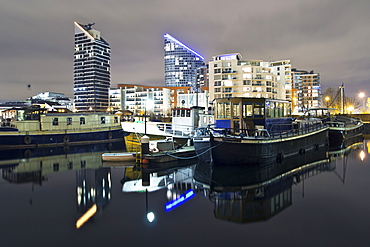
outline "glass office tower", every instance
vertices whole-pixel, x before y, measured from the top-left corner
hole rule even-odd
[[[109,44],[102,38],[99,31],[91,28],[92,24],[83,25],[75,22],[75,40],[74,63],[74,96],[75,110],[80,111],[87,111],[96,112],[107,111],[109,98],[110,78],[110,54],[111,52]]]
[[[165,86],[174,87],[182,87],[187,86],[196,87],[197,77],[197,72],[198,68],[205,66],[204,61],[204,57],[199,54],[182,43],[170,35],[165,33],[164,38],[164,63],[165,73]]]

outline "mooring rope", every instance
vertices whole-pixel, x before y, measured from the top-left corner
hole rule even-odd
[[[173,155],[170,153],[166,151],[164,153],[169,156],[174,158],[181,159],[185,159],[183,160],[196,158],[198,157],[213,149],[214,148],[218,147],[219,145],[223,144],[224,141],[221,142],[215,146],[209,148],[203,152],[194,156],[190,157],[180,157]]]

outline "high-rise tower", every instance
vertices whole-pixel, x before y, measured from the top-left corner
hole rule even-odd
[[[74,95],[75,109],[78,111],[106,111],[108,107],[110,80],[110,46],[101,36],[99,31],[91,28],[92,24],[83,25],[74,21],[75,29],[75,40],[74,63]]]
[[[182,43],[170,35],[165,33],[164,38],[164,57],[165,79],[165,85],[172,87],[182,87],[186,86],[197,87],[197,70],[199,74],[199,68],[205,66],[204,61],[204,57],[199,54]]]

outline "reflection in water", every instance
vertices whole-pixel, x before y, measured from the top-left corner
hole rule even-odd
[[[330,165],[326,150],[320,150],[318,151],[310,152],[285,159],[282,164],[274,163],[268,164],[264,166],[246,166],[224,167],[211,166],[210,164],[198,163],[194,175],[198,190],[203,190],[203,194],[207,196],[215,204],[214,213],[216,218],[236,222],[242,223],[266,220],[281,212],[292,204],[292,186],[300,183],[312,176],[328,171],[332,171],[336,168]]]
[[[70,146],[67,153],[63,147],[35,149],[30,153],[36,157],[28,158],[24,158],[24,150],[13,150],[13,155],[17,153],[21,156],[11,156],[11,159],[4,159],[0,161],[0,167],[2,171],[2,177],[6,182],[19,184],[32,183],[32,191],[36,190],[34,185],[41,186],[48,181],[48,175],[56,172],[69,171],[75,170],[76,174],[77,210],[82,216],[76,224],[77,229],[97,212],[102,210],[110,203],[112,186],[111,175],[111,168],[107,167],[102,167],[101,154],[106,151],[121,150],[124,146],[120,141],[115,143],[108,143],[80,146]],[[32,197],[29,202],[32,204]]]
[[[163,211],[176,210],[194,196],[206,196],[214,205],[214,214],[216,218],[240,223],[267,220],[292,205],[293,185],[304,185],[305,180],[325,172],[331,172],[339,177],[344,183],[348,157],[361,158],[366,151],[367,145],[363,146],[361,141],[344,150],[334,151],[320,150],[284,159],[283,163],[277,164],[273,163],[262,166],[232,167],[214,167],[209,163],[198,162],[196,165],[184,166],[153,170],[148,175],[150,186],[142,186],[143,171],[136,167],[123,167],[118,171],[122,177],[121,184],[115,183],[121,186],[119,191],[126,192],[145,192],[146,200],[145,215],[151,223],[159,214],[149,204],[151,191],[165,190],[162,207]],[[47,185],[47,181],[52,178],[50,174],[62,171],[75,171],[76,183],[75,195],[78,215],[75,219],[76,227],[81,227],[86,222],[95,217],[111,203],[112,195],[112,169],[108,167],[102,167],[101,154],[107,146],[98,151],[96,145],[92,147],[80,147],[79,150],[92,150],[96,152],[88,152],[64,153],[56,155],[55,149],[39,150],[44,153],[53,153],[53,155],[28,158],[16,157],[0,161],[0,167],[3,179],[9,183],[31,184],[33,189],[38,186]],[[340,166],[344,167],[342,173],[338,170]],[[158,200],[154,200],[150,203],[158,203]]]
[[[146,203],[148,203],[148,192],[164,189],[167,189],[167,202],[164,206],[164,211],[169,211],[185,202],[196,194],[208,197],[215,204],[214,213],[216,218],[242,223],[265,220],[270,218],[287,208],[292,204],[292,185],[304,184],[304,180],[324,172],[333,172],[336,168],[335,162],[330,162],[327,147],[287,158],[281,163],[270,163],[263,166],[213,166],[211,163],[199,162],[195,165],[182,168],[177,168],[154,171],[149,175],[150,187],[142,186],[142,172],[132,167],[126,167],[122,181],[122,192],[146,192]],[[146,213],[149,213],[147,205]]]

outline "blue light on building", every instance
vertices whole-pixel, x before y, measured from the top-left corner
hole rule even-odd
[[[195,86],[197,77],[197,72],[198,68],[205,66],[204,57],[170,35],[165,33],[164,38],[164,51],[165,85],[167,86],[176,87]]]

